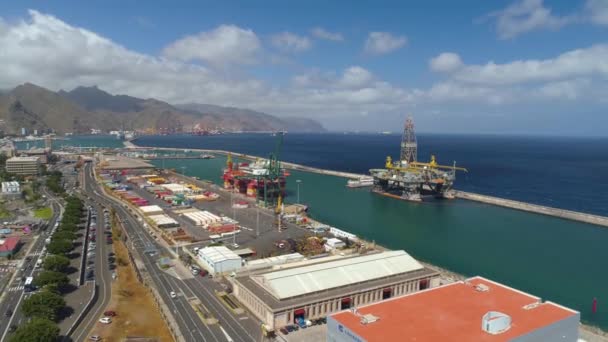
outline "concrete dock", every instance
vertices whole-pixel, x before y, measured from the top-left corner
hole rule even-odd
[[[510,208],[530,212],[556,217],[608,227],[608,217],[589,214],[562,209],[538,205],[501,198],[460,191],[456,191],[455,195],[458,198],[485,203]]]

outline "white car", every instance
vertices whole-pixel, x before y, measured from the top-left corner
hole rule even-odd
[[[99,319],[99,322],[103,324],[110,324],[112,321],[110,317],[103,317]]]
[[[171,291],[170,294],[171,298],[176,298],[177,296],[177,294],[173,291]]]

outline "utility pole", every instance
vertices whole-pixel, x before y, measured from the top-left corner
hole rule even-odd
[[[258,207],[256,203],[256,237],[259,237],[259,205]]]
[[[300,204],[300,184],[302,181],[298,179],[297,181],[296,179],[297,187],[297,204]]]

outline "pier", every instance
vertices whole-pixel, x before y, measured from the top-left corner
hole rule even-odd
[[[514,209],[551,216],[557,217],[570,220],[588,223],[606,227],[608,227],[608,217],[578,212],[533,204],[512,200],[461,191],[456,191],[455,195],[457,198],[480,202]]]

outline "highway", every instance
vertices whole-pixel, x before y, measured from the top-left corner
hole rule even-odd
[[[45,244],[44,241],[57,221],[63,208],[55,198],[54,196],[47,192],[43,191],[47,197],[52,203],[53,215],[47,226],[46,230],[40,234],[27,255],[32,258],[29,262],[23,259],[21,268],[16,270],[17,275],[7,287],[5,291],[7,292],[3,300],[0,304],[0,313],[3,317],[0,320],[0,341],[5,341],[8,333],[8,328],[12,325],[19,326],[25,322],[27,318],[21,313],[20,306],[23,300],[29,295],[24,292],[22,277],[31,277],[40,270],[33,268],[40,256],[43,248]],[[10,309],[14,312],[9,318],[4,314]]]
[[[94,178],[91,165],[86,165],[84,171],[84,192],[95,201],[105,206],[114,208],[130,239],[127,243],[128,247],[138,251],[155,287],[161,295],[163,301],[172,313],[179,327],[185,341],[255,341],[234,316],[229,317],[229,313],[217,297],[208,293],[201,298],[203,294],[191,280],[184,281],[167,274],[157,266],[157,261],[160,254],[170,255],[169,251],[154,240],[137,221],[135,217],[117,200],[104,196],[98,186]],[[188,298],[198,297],[207,306],[216,308],[210,313],[220,319],[220,324],[205,325],[189,303]],[[179,295],[174,299],[170,297],[170,291],[174,291]],[[85,331],[85,327],[78,327],[77,331]],[[81,332],[74,336],[86,336]],[[156,253],[149,253],[156,250]]]

